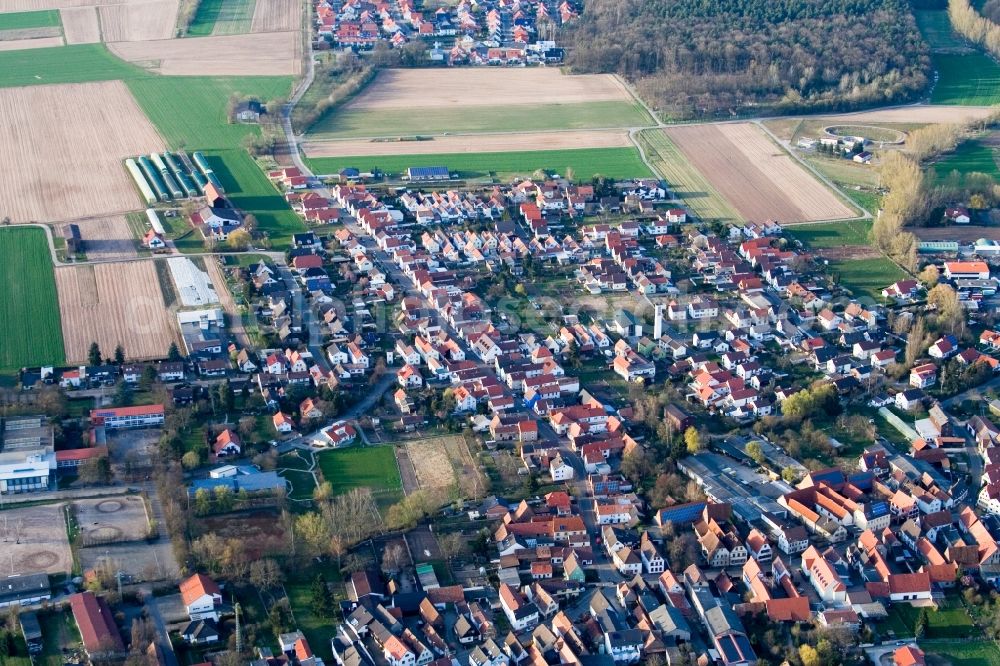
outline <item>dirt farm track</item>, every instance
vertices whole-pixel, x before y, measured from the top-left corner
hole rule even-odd
[[[144,261],[61,267],[55,271],[67,363],[85,362],[90,344],[96,340],[102,350],[114,350],[119,343],[123,346],[129,359],[163,358],[171,342],[178,341],[176,320],[164,303],[154,262]]]
[[[0,177],[0,199],[4,204],[3,214],[16,222],[44,221],[49,222],[134,210],[142,205],[137,191],[122,164],[125,157],[165,150],[165,144],[122,82],[110,81],[97,83],[35,86],[0,90]],[[116,127],[114,132],[98,131],[107,127]]]

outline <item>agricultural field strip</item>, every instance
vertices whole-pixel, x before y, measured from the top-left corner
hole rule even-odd
[[[163,358],[170,343],[178,340],[176,319],[165,306],[153,261],[109,263],[88,266],[60,267],[55,270],[67,362],[73,363],[85,361],[90,344],[96,341],[102,349],[113,349],[121,343],[130,359]]]
[[[251,32],[255,33],[268,32],[277,32],[297,30],[302,26],[303,0],[256,0],[251,25]]]
[[[646,151],[648,159],[666,181],[671,189],[700,219],[718,219],[741,223],[744,219],[716,190],[712,184],[690,164],[678,148],[661,129],[644,130],[640,135],[640,143]]]
[[[58,12],[53,10],[40,10],[37,11],[7,12],[0,14],[0,31],[5,31],[19,29],[43,28],[47,27],[59,29],[60,23],[60,17]]]
[[[364,110],[460,107],[493,107],[500,102],[505,106],[551,104],[567,104],[602,101],[633,101],[631,94],[618,79],[610,75],[562,75],[558,69],[544,68],[517,69],[483,68],[463,68],[459,69],[397,69],[383,70],[369,86],[344,106],[345,110]]]
[[[740,152],[763,172],[770,175],[784,193],[798,193],[799,197],[790,197],[793,204],[798,207],[804,219],[833,219],[854,217],[856,213],[848,207],[828,188],[781,147],[777,145],[755,124],[724,124],[719,126],[721,131]]]
[[[106,42],[137,42],[172,38],[175,27],[179,4],[178,0],[148,0],[150,1],[102,5],[98,7],[103,39]]]
[[[224,0],[217,16],[212,35],[231,35],[242,34],[250,32],[255,8],[255,0]]]
[[[163,141],[121,81],[0,89],[0,156],[0,201],[8,202],[6,213],[15,222],[38,220],[57,221],[132,211],[140,206],[139,196],[120,161],[127,157],[166,149]],[[115,132],[99,131],[108,127],[118,128]]]
[[[59,306],[51,256],[45,231],[39,228],[10,227],[0,229],[0,283],[5,285],[0,303],[0,337],[4,342],[0,347],[0,368],[14,369],[33,365],[60,365],[64,360],[64,349],[59,316]]]
[[[64,32],[65,39],[68,44],[75,44],[96,43],[101,41],[101,31],[96,7],[81,7],[65,8],[60,11]]]
[[[402,154],[414,155],[469,152],[520,152],[563,149],[631,147],[627,132],[623,130],[570,130],[559,132],[544,131],[507,134],[485,134],[441,136],[425,141],[375,141],[360,139],[348,139],[305,142],[302,149],[310,157],[371,156],[388,156]]]
[[[136,258],[138,255],[132,230],[125,216],[118,215],[97,218],[78,222],[84,242],[84,247],[88,260],[95,261],[110,261]]]
[[[0,41],[0,51],[19,51],[29,49],[38,49],[63,46],[64,42],[61,36],[50,37]]]
[[[63,32],[61,26],[55,26],[28,28],[12,29],[0,29],[0,41],[16,41],[54,37],[61,36]]]
[[[755,126],[742,124],[673,127],[665,130],[688,160],[743,217],[752,220],[774,219],[783,222],[822,220],[855,216],[817,180],[807,173]],[[793,193],[788,192],[793,187],[801,189]],[[760,165],[766,161],[766,169]]]
[[[122,59],[148,68],[163,75],[178,76],[270,76],[298,75],[300,69],[301,37],[298,32],[275,32],[269,33],[156,40],[141,42],[117,42],[108,44],[110,50]]]

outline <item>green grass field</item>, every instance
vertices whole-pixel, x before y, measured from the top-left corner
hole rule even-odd
[[[831,261],[829,265],[831,272],[839,276],[841,284],[851,290],[855,296],[867,296],[874,299],[880,299],[880,293],[882,289],[896,281],[908,277],[896,264],[884,257],[880,258]]]
[[[223,0],[217,14],[214,26],[213,34],[218,35],[245,34],[250,32],[256,0]]]
[[[933,169],[938,178],[943,178],[956,171],[963,175],[976,172],[988,174],[1000,180],[1000,167],[998,167],[998,158],[1000,158],[1000,151],[995,147],[987,145],[976,139],[962,144],[953,152],[934,164]]]
[[[316,454],[317,462],[325,480],[332,484],[334,493],[339,494],[361,487],[371,488],[373,492],[384,491],[399,491],[402,486],[393,446],[379,446],[375,447],[355,446]]]
[[[5,228],[0,231],[0,283],[5,286],[0,302],[0,368],[15,369],[25,366],[61,364],[65,361],[60,315],[52,261],[44,231],[37,228]]]
[[[871,220],[852,220],[841,222],[821,223],[790,226],[784,228],[784,235],[799,240],[813,249],[848,246],[869,246],[868,234],[872,225]]]
[[[927,638],[947,639],[968,638],[981,636],[981,632],[974,624],[967,610],[960,603],[939,609],[930,608],[928,613],[929,619],[927,631]],[[891,629],[897,638],[913,637],[916,623],[921,610],[906,604],[893,604],[890,608],[888,618],[879,626],[883,629]]]
[[[570,168],[576,180],[588,180],[597,175],[618,179],[652,176],[651,172],[643,163],[636,149],[623,147],[561,150],[418,155],[368,156],[309,159],[309,164],[317,173],[334,174],[342,168],[351,166],[366,170],[377,168],[391,174],[401,174],[409,167],[444,165],[466,179],[484,178],[494,174],[506,181],[517,175],[528,176],[539,169],[566,175]]]
[[[258,230],[267,232],[274,245],[283,247],[290,244],[292,234],[305,231],[305,225],[301,218],[291,209],[266,176],[245,150],[204,151],[206,156],[222,183],[228,197],[236,208],[254,215],[258,222]]]
[[[931,47],[933,65],[939,76],[931,97],[931,104],[945,104],[987,106],[1000,103],[1000,65],[993,59],[952,31],[946,10],[933,11],[915,11],[918,26]]]
[[[652,120],[640,104],[621,101],[588,102],[576,104],[504,105],[500,99],[495,107],[422,108],[365,110],[335,109],[319,120],[309,131],[310,139],[335,138],[424,135],[450,133],[503,132],[534,130],[575,129],[643,126],[652,124]]]
[[[221,11],[224,0],[201,0],[198,5],[196,13],[189,26],[187,32],[187,36],[208,36],[212,34]]]
[[[132,78],[138,76],[150,76],[145,71],[112,55],[103,44],[81,44],[56,47],[0,52],[0,87],[11,87],[63,83],[78,83]]]
[[[20,12],[0,13],[0,31],[15,30],[50,27],[61,27],[61,22],[58,10],[44,10],[40,11],[28,11]]]
[[[995,641],[979,640],[950,641],[945,640],[919,640],[919,646],[929,655],[933,655],[946,660],[950,666],[995,666],[1000,665],[1000,647]]]
[[[226,115],[227,100],[231,94],[253,95],[265,100],[287,96],[291,89],[292,77],[165,77],[144,73],[127,79],[126,83],[145,113],[156,126],[172,148],[186,148],[190,150],[241,149],[243,140],[247,135],[259,133],[259,127],[247,124],[229,124]]]
[[[667,183],[669,188],[688,206],[695,215],[703,220],[717,219],[739,224],[745,221],[720,193],[716,190],[698,170],[693,167],[663,131],[656,129],[642,131],[639,135],[639,140],[646,153],[646,157]]]

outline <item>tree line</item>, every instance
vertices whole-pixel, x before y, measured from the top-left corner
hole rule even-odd
[[[978,13],[968,0],[948,0],[948,12],[953,28],[959,33],[974,43],[982,47],[995,57],[1000,57],[1000,26],[992,20]],[[987,5],[991,16],[1000,18],[1000,3],[995,0]]]
[[[619,73],[633,81],[642,95],[670,118],[709,118],[751,113],[779,113],[819,110],[844,110],[869,105],[915,99],[929,84],[930,58],[907,2],[900,0],[815,0],[811,2],[756,0],[722,0],[710,3],[693,0],[588,0],[580,20],[567,29],[568,62],[575,71]]]
[[[989,174],[968,174],[963,177],[956,173],[938,181],[921,167],[973,137],[976,133],[996,125],[1000,120],[1000,112],[987,118],[961,123],[931,125],[911,131],[906,140],[905,151],[890,151],[883,154],[880,172],[880,186],[887,191],[882,200],[881,211],[874,221],[870,236],[871,243],[911,272],[917,269],[917,238],[904,229],[910,226],[924,226],[934,221],[932,213],[948,203],[956,201],[974,202],[978,208],[985,208],[1000,200],[1000,188]]]

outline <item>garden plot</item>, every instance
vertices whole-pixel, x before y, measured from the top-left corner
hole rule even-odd
[[[137,496],[117,496],[119,497],[78,500],[73,504],[80,533],[80,546],[85,546],[142,540],[149,536],[150,523],[144,500]]]
[[[85,362],[91,342],[97,342],[102,350],[109,354],[118,344],[123,345],[127,359],[138,360],[164,357],[171,343],[178,341],[176,318],[171,315],[164,302],[153,261],[137,261],[56,268],[56,278],[67,362],[76,363]]]
[[[0,199],[5,205],[4,215],[16,223],[42,220],[49,222],[126,212],[140,208],[141,200],[121,161],[130,156],[163,150],[167,147],[121,81],[51,85],[0,89],[0,166]],[[114,126],[113,133],[102,130]]]
[[[5,575],[43,572],[54,573],[71,572],[73,560],[67,533],[63,504],[53,504],[29,507],[8,509],[0,513],[0,552],[3,556],[0,562]]]
[[[220,303],[220,299],[206,272],[198,268],[191,259],[184,257],[176,257],[166,260],[183,307],[194,307]]]
[[[301,63],[301,35],[297,32],[277,32],[270,33],[159,40],[140,42],[120,42],[108,44],[109,49],[120,58],[164,75],[193,76],[243,76],[252,75],[269,76],[298,75]]]

